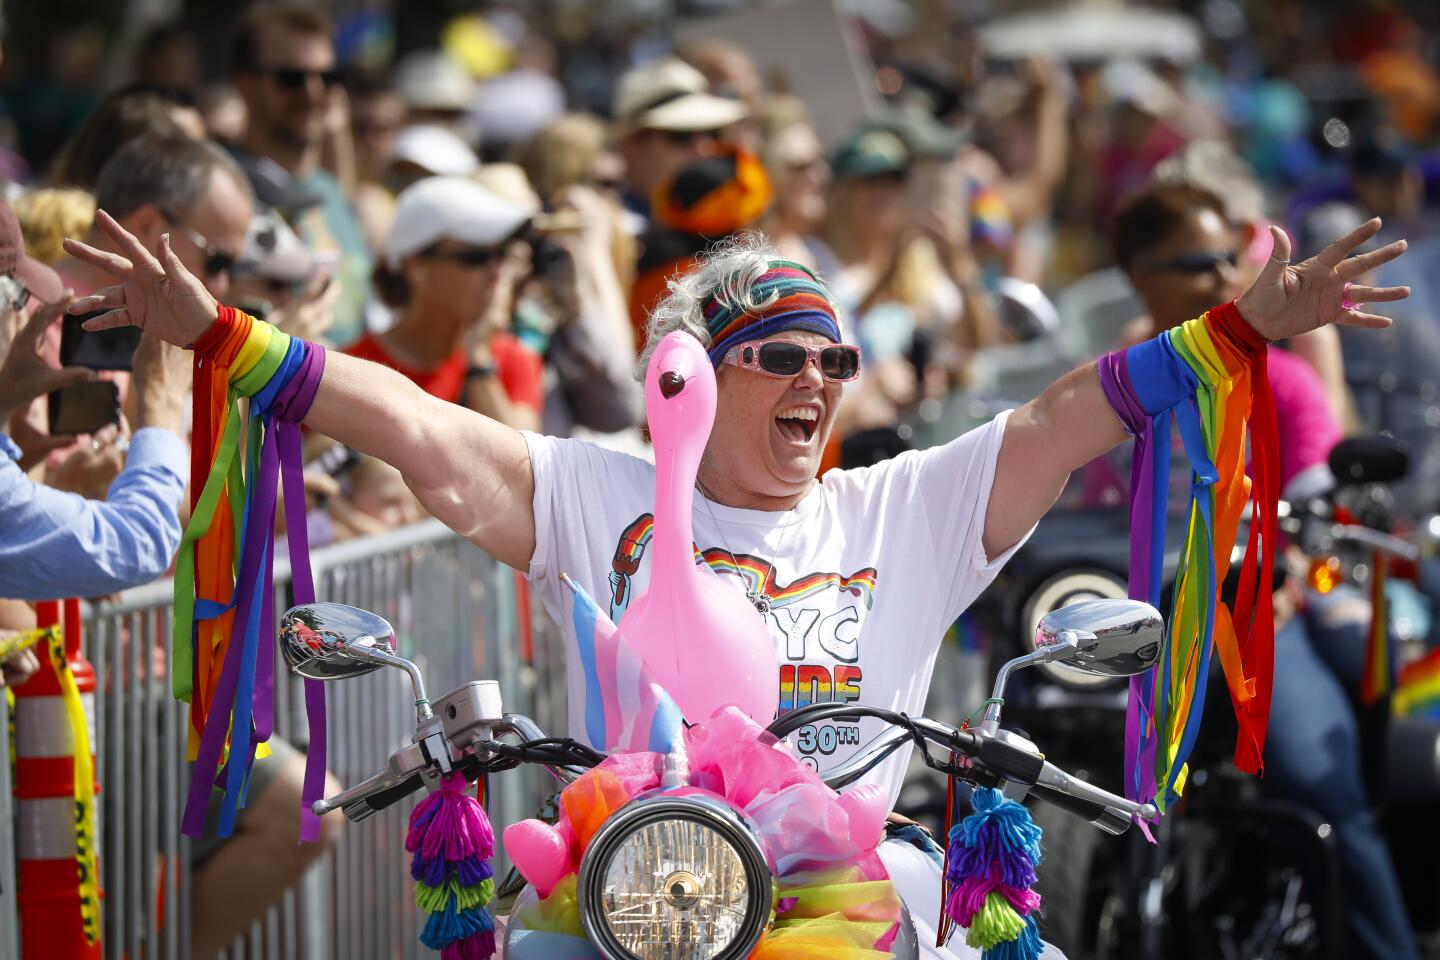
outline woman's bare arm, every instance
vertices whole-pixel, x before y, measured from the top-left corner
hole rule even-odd
[[[533,483],[527,445],[520,433],[463,407],[430,396],[402,375],[383,366],[333,352],[327,355],[324,377],[305,423],[315,430],[397,467],[428,511],[501,561],[524,570],[534,550]],[[107,271],[118,283],[71,305],[70,312],[110,311],[86,324],[90,330],[129,325],[141,327],[171,343],[186,346],[198,341],[215,321],[218,304],[170,250],[167,234],[154,255],[103,211],[96,218],[124,255],[105,252],[73,240],[65,241],[69,253]]]
[[[493,556],[516,569],[526,570],[534,550],[533,479],[527,445],[520,433],[474,411],[427,394],[401,374],[382,365],[332,352],[327,355],[324,379],[304,423],[312,429],[395,466],[427,511]]]
[[[1107,403],[1093,361],[1061,378],[1037,398],[1013,413],[1007,423],[986,515],[983,543],[989,557],[997,556],[1017,542],[1054,505],[1071,472],[1125,440],[1126,435],[1119,419]],[[1407,245],[1401,240],[1366,254],[1347,258],[1346,254],[1379,231],[1380,220],[1369,221],[1301,265],[1289,266],[1290,243],[1283,231],[1273,227],[1275,256],[1252,287],[1236,303],[1243,318],[1268,341],[1294,337],[1332,323],[1373,328],[1388,326],[1388,318],[1342,307],[1348,282],[1403,253]],[[1409,287],[1380,288],[1355,285],[1349,291],[1350,300],[1362,303],[1397,301],[1409,295]]]

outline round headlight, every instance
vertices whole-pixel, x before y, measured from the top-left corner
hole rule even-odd
[[[593,944],[613,960],[732,960],[748,956],[769,924],[773,902],[773,880],[752,827],[739,813],[722,802],[701,796],[669,797],[663,795],[639,799],[616,813],[592,838],[580,865],[577,892],[581,921]]]

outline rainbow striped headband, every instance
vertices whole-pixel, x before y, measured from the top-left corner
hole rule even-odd
[[[705,302],[703,312],[711,343],[708,356],[717,368],[730,347],[745,341],[767,337],[783,330],[804,330],[818,333],[837,343],[842,340],[834,306],[827,292],[814,273],[799,263],[778,259],[768,261],[768,269],[751,287],[754,298],[762,302],[773,295],[774,300],[755,313],[745,311],[740,305],[723,302],[712,293]]]

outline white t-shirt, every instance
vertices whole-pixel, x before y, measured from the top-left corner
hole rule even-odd
[[[743,592],[758,584],[769,602],[768,622],[780,664],[778,683],[781,712],[818,701],[842,700],[922,714],[939,644],[948,627],[988,584],[1013,551],[987,562],[982,542],[983,524],[1006,419],[1003,415],[943,446],[911,452],[869,468],[828,472],[793,510],[770,512],[731,508],[696,495],[692,523],[697,544],[712,569]],[[558,579],[562,572],[579,582],[619,624],[630,599],[647,588],[649,568],[645,555],[654,500],[654,468],[648,462],[582,441],[526,434],[535,480],[536,547],[528,574],[551,616],[566,628],[569,703],[583,703],[583,675],[572,627],[570,591]],[[844,760],[886,727],[882,721],[866,719],[860,725],[828,723],[799,730],[791,738],[804,757],[822,772]],[[894,805],[910,753],[906,746],[864,778],[885,786]],[[570,736],[586,740],[581,710],[571,710]]]

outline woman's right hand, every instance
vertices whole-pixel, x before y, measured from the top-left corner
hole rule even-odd
[[[85,330],[94,331],[126,326],[136,326],[176,346],[189,347],[202,337],[217,318],[217,303],[200,281],[184,267],[171,248],[168,233],[162,235],[154,256],[129,232],[102,209],[96,213],[96,222],[114,242],[121,254],[103,251],[71,238],[63,241],[67,253],[98,268],[116,280],[115,284],[74,302],[67,310],[72,316],[104,309],[107,313],[84,323]]]

